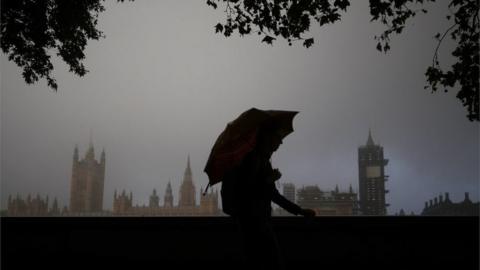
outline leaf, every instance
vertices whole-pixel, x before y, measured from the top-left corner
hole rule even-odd
[[[220,23],[218,23],[215,27],[215,33],[219,33],[220,31],[220,34],[223,30],[223,25]]]
[[[212,6],[215,10],[217,8],[217,4],[211,0],[207,0],[207,5]]]
[[[270,44],[272,45],[272,41],[276,39],[270,36],[266,35],[262,40],[262,42],[267,42],[265,43]]]
[[[346,11],[346,9],[350,4],[351,3],[347,0],[337,0],[334,2],[334,6],[335,6],[341,9],[342,10]]]
[[[386,53],[389,49],[390,51],[390,46],[387,42],[384,47],[384,52]]]
[[[311,47],[314,43],[314,38],[310,38],[305,40],[304,39],[303,45],[307,48]]]

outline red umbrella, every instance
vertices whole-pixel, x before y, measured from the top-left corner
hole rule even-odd
[[[254,149],[256,142],[257,132],[262,125],[269,123],[281,137],[282,139],[293,131],[292,123],[294,116],[299,112],[293,111],[271,110],[260,110],[255,108],[251,108],[243,113],[233,121],[227,124],[226,128],[218,137],[212,149],[204,170],[207,174],[209,178],[209,182],[206,189],[210,186],[222,181],[222,177],[229,171],[236,166],[240,164],[243,159],[248,153]]]

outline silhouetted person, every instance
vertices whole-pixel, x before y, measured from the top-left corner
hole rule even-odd
[[[222,183],[221,193],[224,212],[231,215],[238,225],[242,241],[244,253],[248,269],[285,269],[277,240],[271,225],[271,205],[272,201],[292,214],[310,217],[316,216],[312,209],[303,209],[280,194],[275,185],[275,181],[282,177],[278,169],[273,169],[270,160],[271,156],[278,148],[282,141],[281,136],[272,131],[272,126],[266,126],[258,131],[256,147],[243,160],[241,164],[227,174]]]

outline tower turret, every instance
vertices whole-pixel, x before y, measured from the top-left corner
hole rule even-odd
[[[77,161],[78,163],[79,158],[78,145],[75,145],[73,157],[74,165]]]
[[[87,150],[85,158],[88,160],[89,160],[93,161],[95,158],[94,148],[92,136],[92,132],[90,130],[89,146],[88,150]]]
[[[451,203],[450,199],[449,198],[449,194],[447,191],[445,194],[445,203]]]
[[[158,208],[159,206],[159,197],[157,196],[156,189],[153,189],[153,192],[151,196],[150,197],[149,203],[149,207]]]
[[[86,153],[85,158],[86,160],[93,161],[95,158],[95,153],[93,144],[90,144],[90,145]]]
[[[185,174],[184,172],[185,177],[184,180],[187,180],[187,175],[188,177],[189,175],[188,180],[192,180],[191,176],[192,176],[191,168],[190,163],[190,157],[188,154],[187,161],[187,166],[185,170]]]
[[[167,185],[166,192],[165,190],[164,203],[164,207],[173,207],[173,195],[171,186],[170,181],[169,181]]]
[[[375,145],[371,134],[371,129],[369,129],[369,133],[367,141],[366,146],[373,146]]]
[[[95,160],[95,153],[92,139],[90,135],[89,147],[85,154],[85,158],[81,160],[78,159],[78,145],[75,146],[70,187],[70,212],[76,213],[83,212],[98,212],[102,211],[103,207],[104,177],[105,179],[105,153],[103,150],[100,161]]]
[[[388,205],[385,200],[385,194],[388,192],[385,188],[385,183],[389,177],[385,173],[384,167],[388,164],[388,160],[384,158],[383,147],[374,143],[370,129],[367,140],[366,145],[358,147],[359,184],[360,208],[363,215],[386,215]]]
[[[101,154],[100,164],[103,166],[105,166],[106,159],[105,154],[105,150],[103,147]]]
[[[59,214],[59,210],[57,198],[55,196],[50,213],[53,215],[55,215]]]

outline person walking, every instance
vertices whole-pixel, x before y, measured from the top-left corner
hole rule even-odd
[[[284,137],[293,131],[292,124],[293,118],[297,112],[281,111],[264,111],[252,108],[241,115],[227,126],[226,130],[219,136],[210,156],[205,169],[210,178],[209,184],[214,184],[221,181],[221,198],[223,211],[234,219],[238,227],[243,248],[243,253],[247,269],[286,269],[279,245],[271,224],[271,201],[295,215],[301,215],[307,217],[315,217],[315,210],[305,209],[290,201],[280,194],[276,187],[275,182],[282,177],[279,170],[272,168],[271,157],[282,143]]]

